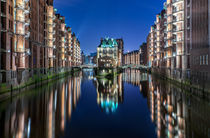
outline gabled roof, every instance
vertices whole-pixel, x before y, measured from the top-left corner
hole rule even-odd
[[[104,39],[103,39],[99,47],[103,47],[104,48],[111,47],[109,48],[113,47],[118,46],[118,44],[116,40],[117,39],[110,38],[106,38]]]

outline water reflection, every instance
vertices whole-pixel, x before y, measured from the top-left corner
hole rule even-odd
[[[205,101],[196,97],[188,95],[181,89],[171,84],[160,83],[155,79],[150,78],[149,83],[149,92],[150,94],[148,98],[150,102],[149,106],[151,111],[151,118],[153,121],[157,126],[157,131],[158,137],[175,137],[177,136],[181,138],[186,137],[210,137],[210,109],[208,103]]]
[[[123,87],[122,74],[117,75],[119,76],[114,76],[114,77],[109,79],[105,78],[101,78],[95,79],[96,88],[97,92],[97,102],[100,108],[107,113],[114,112],[117,110],[119,104],[123,102]]]
[[[169,138],[177,137],[181,138],[190,137],[210,137],[210,107],[208,102],[201,99],[197,97],[191,95],[180,88],[172,84],[164,82],[153,76],[147,76],[146,74],[142,73],[138,70],[133,70],[129,69],[124,71],[123,76],[123,80],[126,82],[139,87],[142,94],[147,98],[148,102],[148,106],[150,110],[152,122],[156,124],[156,129],[157,137],[171,137]]]
[[[19,96],[11,101],[11,103],[2,103],[0,106],[5,105],[8,107],[1,107],[0,114],[0,137],[10,138],[11,137],[19,138],[26,137],[47,137],[51,138],[61,136],[64,132],[66,120],[67,121],[71,119],[72,110],[76,107],[78,101],[81,94],[81,73],[79,73],[74,77],[69,79],[65,79],[56,83],[49,84],[47,87],[39,88],[31,92],[27,92],[27,94]]]
[[[89,136],[98,137],[105,135],[111,138],[113,133],[122,137],[141,137],[142,135],[151,134],[149,137],[178,137],[182,138],[189,137],[210,137],[210,103],[192,95],[173,85],[160,80],[155,77],[142,72],[138,70],[127,69],[121,74],[110,79],[97,79],[94,75],[92,70],[88,70],[75,74],[75,77],[71,77],[53,82],[43,87],[37,88],[30,92],[26,92],[11,100],[0,103],[0,137],[10,138],[11,137],[47,137],[51,138],[58,137],[67,137],[71,135],[74,137],[78,136],[83,137]],[[113,129],[112,133],[107,133],[109,129]],[[110,115],[104,117],[105,113]],[[128,129],[132,126],[132,130]],[[80,100],[80,105],[77,104]],[[121,133],[114,133],[115,131]],[[65,134],[69,132],[71,134]]]

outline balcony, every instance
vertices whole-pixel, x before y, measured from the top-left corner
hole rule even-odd
[[[25,20],[25,24],[27,27],[30,23],[30,19],[29,18]]]
[[[172,0],[172,4],[176,4],[180,2],[184,2],[184,0]]]
[[[173,14],[177,14],[177,13],[185,11],[184,10],[184,8],[177,8],[173,9]]]
[[[21,48],[17,48],[15,52],[18,53],[24,53],[28,55],[30,55],[30,49]]]
[[[16,15],[16,22],[26,23],[25,22],[25,17],[24,16]]]
[[[179,18],[175,19],[177,18],[173,19],[173,23],[176,23],[184,21],[184,20],[183,16],[182,18]]]
[[[185,30],[181,28],[177,28],[179,29],[173,29],[173,33],[177,33],[182,32]]]
[[[27,32],[25,36],[25,38],[29,38],[30,36],[30,32]]]
[[[177,43],[181,43],[185,41],[184,40],[183,38],[178,38],[177,41]]]
[[[26,8],[25,6],[24,12],[25,14],[29,14],[30,12],[30,7],[28,5]]]
[[[17,35],[25,35],[25,29],[18,29],[18,27],[15,33]]]
[[[25,4],[23,3],[17,3],[15,7],[14,8],[18,10],[25,10]]]

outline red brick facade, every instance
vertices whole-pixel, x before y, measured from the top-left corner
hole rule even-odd
[[[74,66],[79,66],[81,62],[80,48],[80,44],[78,40],[74,34],[74,39],[76,39],[75,49],[73,48],[73,42],[71,28],[66,26],[64,17],[56,13],[57,11],[53,6],[53,0],[31,0],[27,1],[23,0],[8,0],[0,2],[1,6],[1,20],[1,28],[0,26],[1,34],[0,57],[0,83],[5,83],[9,84],[16,85],[26,82],[29,78],[35,75],[45,75],[51,72],[57,73],[62,71],[66,71],[70,69],[73,65],[73,54],[75,50],[75,61]]]
[[[124,61],[125,65],[133,65],[131,64],[136,65],[140,65],[140,55],[139,50],[135,50],[137,51],[134,51],[124,54]]]

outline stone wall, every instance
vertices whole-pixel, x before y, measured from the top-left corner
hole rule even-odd
[[[153,68],[151,69],[152,73],[154,73],[160,75],[161,77],[165,77],[169,79],[174,80],[181,83],[189,85],[193,87],[199,88],[199,89],[203,90],[210,91],[210,77],[203,75],[199,76],[201,75],[194,74],[188,70],[180,70],[168,68]]]

